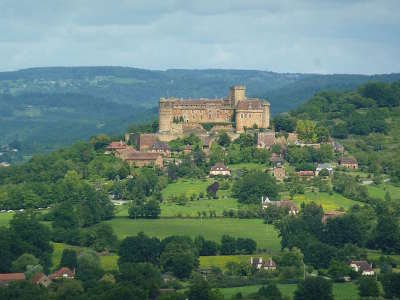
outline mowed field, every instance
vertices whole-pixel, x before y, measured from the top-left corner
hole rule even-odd
[[[140,232],[143,232],[150,236],[155,236],[159,238],[164,238],[173,235],[186,235],[193,238],[199,235],[203,235],[207,239],[220,242],[222,235],[227,234],[235,237],[250,238],[254,239],[257,243],[257,248],[269,251],[280,251],[280,240],[277,232],[273,226],[264,224],[262,220],[258,219],[215,218],[213,219],[181,219],[177,218],[157,219],[152,220],[148,219],[139,219],[135,220],[124,217],[117,217],[113,219],[105,222],[112,226],[119,239],[134,235]]]
[[[8,226],[9,223],[12,218],[13,218],[14,214],[15,213],[2,212],[4,213],[0,213],[0,226]]]
[[[369,185],[367,186],[369,195],[372,197],[377,198],[384,199],[386,192],[390,192],[389,193],[392,199],[400,199],[400,188],[399,186],[395,186],[391,184],[385,183],[377,185]]]
[[[356,285],[352,283],[334,283],[333,288],[334,300],[350,300],[359,299],[358,290]],[[257,292],[261,285],[251,285],[253,286],[248,286],[229,288],[225,288],[219,289],[226,299],[232,299],[230,298],[240,292],[244,296]],[[283,295],[289,297],[292,299],[294,292],[297,288],[297,284],[277,284],[278,287]]]
[[[346,198],[339,194],[335,193],[331,195],[329,193],[317,192],[308,192],[308,191],[303,194],[298,194],[294,196],[293,200],[299,207],[303,203],[308,204],[306,203],[314,202],[319,205],[322,205],[324,211],[328,211],[337,210],[341,208],[347,209],[351,208],[355,204],[363,205],[363,203]]]

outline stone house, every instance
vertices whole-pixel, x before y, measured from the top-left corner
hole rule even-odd
[[[75,271],[73,271],[67,267],[63,267],[55,271],[55,272],[48,276],[50,280],[63,279],[74,279],[75,277]]]
[[[151,149],[153,145],[157,140],[157,134],[153,134],[148,133],[144,134],[138,134],[136,137],[136,145],[138,150],[140,151],[151,150]]]
[[[273,176],[277,179],[275,180],[282,181],[283,181],[285,177],[286,176],[284,167],[282,166],[278,166],[273,168]]]
[[[106,150],[105,154],[108,154],[113,153],[118,150],[122,150],[127,148],[128,147],[126,143],[121,140],[122,141],[114,141],[109,144],[106,148]]]
[[[209,173],[211,177],[216,176],[230,176],[231,174],[231,173],[230,169],[225,166],[224,163],[220,162],[218,163],[217,163],[213,166],[211,168]]]
[[[274,201],[269,200],[269,198],[267,197],[262,197],[261,200],[261,208],[264,209],[268,208],[270,206],[275,206],[281,208],[287,208],[288,210],[289,215],[297,215],[299,212],[299,210],[297,206],[294,202],[290,200]]]
[[[359,272],[360,272],[362,276],[371,276],[375,275],[375,273],[373,269],[371,264],[364,260],[360,260],[362,261],[351,261],[349,264],[349,265],[354,271]]]
[[[314,177],[314,171],[310,170],[300,170],[302,171],[298,171],[297,174],[300,177],[304,178],[309,179],[313,177]]]
[[[156,166],[160,168],[164,167],[163,166],[163,155],[159,153],[155,152],[147,152],[135,151],[137,152],[132,152],[126,155],[123,159],[128,162],[129,165],[138,167],[151,166]]]
[[[346,168],[353,169],[358,169],[358,163],[356,159],[355,158],[347,157],[342,157],[339,162],[339,165]]]
[[[318,176],[320,171],[323,171],[321,170],[326,169],[328,171],[329,175],[332,175],[333,173],[333,168],[331,164],[327,163],[321,163],[323,164],[318,164],[315,172],[315,175]]]
[[[268,151],[271,147],[271,146],[275,144],[275,132],[273,131],[268,131],[264,132],[259,132],[257,138],[257,148],[264,149],[268,149]]]
[[[43,273],[41,272],[36,274],[32,277],[31,282],[34,284],[41,285],[47,288],[52,282],[52,280],[47,276]]]
[[[160,153],[165,156],[170,156],[170,148],[168,144],[169,143],[157,141],[155,142],[154,142],[151,148],[150,152]]]
[[[263,258],[262,257],[256,258],[251,257],[250,260],[250,265],[256,269],[259,270],[269,270],[273,271],[277,269],[276,264],[270,257],[267,261],[263,260]]]

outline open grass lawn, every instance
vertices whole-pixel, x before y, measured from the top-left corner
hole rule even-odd
[[[389,193],[392,199],[400,199],[400,187],[392,185],[393,184],[383,183],[384,184],[376,185],[369,185],[367,186],[369,195],[372,197],[377,198],[384,199],[386,192],[390,192]]]
[[[2,212],[4,213],[0,213],[0,226],[8,226],[9,223],[12,218],[13,218],[14,214],[15,213]]]
[[[333,286],[334,300],[350,300],[359,299],[357,286],[352,283],[334,283]],[[231,299],[231,297],[239,292],[244,296],[257,292],[261,285],[254,285],[250,286],[239,287],[229,288],[224,288],[220,289],[221,293],[225,296],[225,299]],[[294,292],[297,288],[297,284],[278,284],[278,287],[283,295],[287,296],[292,298]]]
[[[206,190],[208,186],[213,182],[209,179],[179,179],[177,182],[171,183],[164,189],[163,188],[162,193],[163,199],[168,200],[169,197],[174,196],[178,196],[184,194],[189,197],[193,194],[199,195],[200,192],[203,192],[206,196]]]
[[[193,237],[201,235],[208,239],[220,242],[222,235],[226,234],[237,237],[250,238],[254,239],[257,243],[257,248],[262,249],[267,249],[273,251],[279,251],[280,247],[280,240],[277,232],[272,225],[263,224],[262,220],[256,219],[240,219],[228,218],[206,219],[179,219],[175,218],[167,219],[157,219],[153,220],[145,219],[139,219],[135,220],[124,217],[118,217],[106,222],[112,226],[119,239],[134,235],[142,231],[151,236],[156,236],[160,238],[164,238],[171,235],[185,235]]]
[[[271,257],[271,255],[265,254],[255,254],[251,255],[231,255],[209,256],[201,256],[200,259],[200,268],[209,268],[207,267],[215,266],[221,268],[221,269],[225,269],[227,263],[230,262],[240,263],[243,262],[250,262],[250,258],[253,257],[262,257],[266,260]]]
[[[264,171],[268,166],[264,164],[252,163],[240,163],[238,164],[233,164],[228,166],[232,171],[245,169],[250,170],[257,170]]]
[[[53,247],[52,262],[51,271],[53,271],[58,268],[59,265],[61,261],[63,249],[74,249],[78,254],[84,250],[85,250],[85,247],[81,247],[73,246],[67,244],[61,243],[52,243]],[[118,260],[118,256],[116,255],[110,255],[108,256],[100,256],[100,260],[101,264],[103,270],[107,272],[108,271],[117,270],[118,268],[117,262]]]
[[[350,209],[353,205],[357,204],[361,204],[363,203],[346,198],[339,194],[335,193],[331,195],[327,193],[317,192],[305,192],[305,194],[295,195],[293,200],[299,207],[302,202],[306,203],[314,202],[318,204],[318,205],[322,205],[323,209],[326,211],[338,210],[339,208]]]

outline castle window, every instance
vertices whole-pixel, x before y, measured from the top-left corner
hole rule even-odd
[[[242,112],[241,116],[242,120],[244,116]]]

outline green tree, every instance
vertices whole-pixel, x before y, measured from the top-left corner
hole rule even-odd
[[[154,237],[152,238],[149,237],[142,232],[139,232],[137,236],[129,237],[125,238],[121,243],[118,253],[119,257],[118,264],[127,263],[131,263],[146,262],[151,263],[157,265],[159,262],[159,256],[161,251],[161,247],[160,240]]]
[[[263,286],[258,290],[257,294],[261,299],[270,300],[279,300],[283,299],[282,295],[278,287],[274,284],[269,284],[265,286]]]
[[[60,269],[62,267],[67,267],[71,269],[72,270],[76,269],[77,265],[77,254],[75,250],[66,248],[66,249],[63,250],[61,260],[59,265]]]
[[[221,239],[221,246],[220,250],[222,255],[230,255],[235,253],[236,251],[236,240],[234,237],[227,235],[223,235]]]
[[[358,287],[359,291],[359,295],[362,297],[378,297],[380,293],[378,283],[374,277],[368,276],[361,276],[361,277],[358,282],[359,286]]]
[[[95,251],[89,250],[85,250],[85,251],[81,253],[78,257],[77,262],[77,275],[79,279],[85,282],[92,281],[94,281],[100,279],[103,274],[100,263],[100,260]]]
[[[327,300],[333,300],[332,283],[329,281],[321,277],[308,277],[303,281],[298,284],[297,289],[294,294],[294,300],[318,300],[322,299]]]
[[[245,175],[235,182],[233,186],[233,194],[238,198],[239,202],[249,204],[260,204],[261,198],[266,196],[273,200],[279,200],[279,188],[277,184],[275,179],[270,175],[266,173],[258,171],[254,171]]]
[[[400,273],[391,273],[389,274],[385,274],[382,279],[381,281],[385,295],[385,298],[391,299],[400,297]]]
[[[226,132],[222,132],[218,137],[217,141],[220,146],[224,147],[228,147],[230,145],[231,141],[229,136]]]

